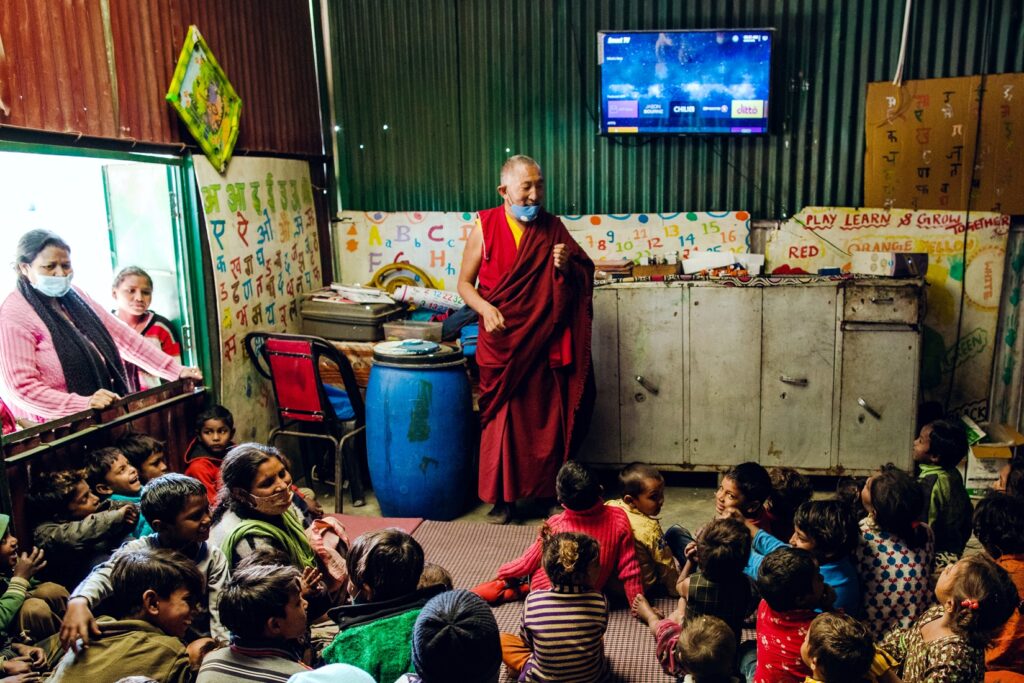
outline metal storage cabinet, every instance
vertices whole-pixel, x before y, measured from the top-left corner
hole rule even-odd
[[[787,465],[812,473],[867,472],[888,460],[909,468],[917,399],[922,282],[915,280],[821,280],[798,285],[774,286],[728,286],[716,281],[623,284],[596,288],[593,353],[598,392],[594,419],[580,458],[593,463],[610,465],[638,460],[670,468],[721,469],[747,459],[767,465]]]
[[[759,404],[762,349],[761,329],[762,313],[760,290],[728,287],[692,287],[690,291],[688,330],[689,340],[685,381],[689,390],[689,402],[682,410],[687,415],[688,455],[679,462],[710,467],[736,464],[755,458],[759,443]]]
[[[838,466],[845,469],[870,470],[889,460],[908,467],[915,432],[920,360],[920,327],[922,288],[915,282],[870,281],[854,283],[845,288],[841,334],[843,342],[840,402],[838,413]]]
[[[648,461],[662,453],[681,453],[683,446],[683,358],[683,288],[662,286],[654,289],[625,288],[618,292],[619,362],[620,445],[622,462]]]
[[[621,463],[620,432],[619,392],[620,379],[618,354],[619,350],[618,298],[615,288],[607,287],[595,290],[593,298],[594,319],[592,329],[592,360],[597,384],[593,419],[580,453],[580,458],[591,463],[613,464]]]
[[[763,301],[761,327],[762,362],[760,370],[760,462],[766,466],[783,465],[800,468],[818,468],[831,465],[833,434],[832,426],[836,345],[836,310],[837,288],[830,286],[807,286],[803,287],[774,287],[761,290]]]

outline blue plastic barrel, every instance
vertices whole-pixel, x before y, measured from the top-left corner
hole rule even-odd
[[[468,425],[472,417],[471,391],[461,352],[450,347],[417,340],[376,344],[366,397],[368,471],[383,516],[418,517],[437,520],[450,520],[462,514],[472,467]]]

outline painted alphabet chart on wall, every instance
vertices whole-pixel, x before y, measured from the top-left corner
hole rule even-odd
[[[966,212],[955,212],[809,207],[796,214],[777,231],[769,233],[766,249],[766,268],[769,272],[783,265],[812,272],[830,266],[849,271],[852,252],[928,252],[929,261],[927,275],[927,311],[924,321],[921,386],[925,400],[945,401],[951,376],[954,384],[949,407],[981,421],[986,418],[1009,225],[1009,216],[971,211],[969,229],[965,229]],[[963,317],[957,334],[962,298]]]
[[[865,205],[877,207],[992,211],[1008,214],[1024,213],[1024,176],[1019,167],[1020,152],[1015,148],[1015,139],[1024,128],[1024,74],[998,74],[985,76],[907,81],[899,87],[887,82],[869,84],[865,109],[866,152],[865,157]]]
[[[322,286],[316,216],[307,161],[244,157],[232,159],[223,177],[203,158],[194,158],[208,233],[219,317],[221,356],[221,400],[234,415],[238,440],[263,440],[275,423],[272,387],[259,375],[244,352],[244,336],[252,331],[299,332],[296,296]]]
[[[454,290],[465,244],[475,224],[476,212],[362,212],[346,211],[339,214],[334,226],[334,243],[341,280],[348,284],[365,282],[382,266],[389,263],[407,261],[425,271],[441,289]],[[628,259],[638,263],[643,257],[658,257],[676,254],[682,259],[697,251],[747,252],[749,247],[750,216],[744,211],[717,212],[639,213],[634,214],[562,216],[562,221],[579,244],[599,265],[602,260]]]

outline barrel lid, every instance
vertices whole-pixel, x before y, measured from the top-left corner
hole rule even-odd
[[[373,347],[374,360],[397,365],[424,365],[445,364],[463,359],[461,351],[450,346],[434,342],[417,339],[405,339],[407,340],[380,342]]]

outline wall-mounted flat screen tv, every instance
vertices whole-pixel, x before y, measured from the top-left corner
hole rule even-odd
[[[598,57],[600,88],[600,133],[610,135],[755,135],[767,133],[772,49],[774,31],[770,29],[642,31],[603,31],[598,33]]]

